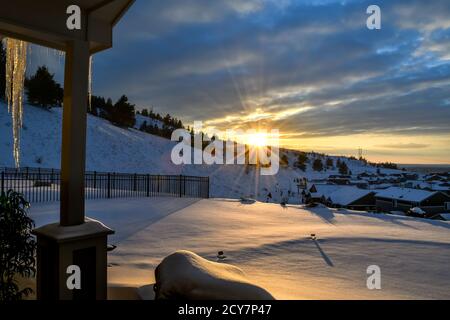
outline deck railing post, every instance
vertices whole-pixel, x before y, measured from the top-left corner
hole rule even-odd
[[[111,196],[111,176],[109,172],[107,175],[107,198],[109,199]]]
[[[1,176],[1,195],[3,196],[5,193],[4,183],[5,177],[4,179],[5,174],[4,171],[2,171]]]
[[[107,173],[100,173],[99,178],[97,171],[84,174],[85,182],[85,199],[92,197],[109,199],[115,197],[121,198],[133,191],[138,192],[138,196],[145,197],[149,197],[156,196],[162,193],[175,197],[184,197],[189,196],[203,198],[210,198],[210,177],[192,177],[181,175],[122,174],[113,172]],[[27,186],[27,183],[34,183],[38,182],[55,184],[55,190],[53,190],[53,186],[27,189],[31,202],[35,202],[60,201],[61,179],[61,175],[59,170],[55,169],[25,168],[20,171],[15,168],[6,168],[0,168],[1,187],[0,192],[5,194],[8,188],[21,190]],[[90,188],[99,189],[98,193],[94,193]],[[56,190],[56,195],[52,195]],[[118,180],[116,185],[116,176]],[[114,192],[117,186],[117,192]]]
[[[158,174],[157,179],[157,192],[159,195],[160,191],[160,177]]]

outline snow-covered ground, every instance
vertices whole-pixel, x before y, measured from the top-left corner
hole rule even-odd
[[[296,159],[296,154],[293,150],[287,153],[290,165],[281,168],[276,176],[261,176],[258,169],[253,166],[231,165],[186,165],[178,166],[173,164],[170,157],[172,149],[176,143],[169,140],[132,129],[124,129],[113,125],[103,119],[88,115],[87,138],[87,170],[103,172],[147,173],[154,174],[180,174],[210,177],[210,189],[212,197],[223,197],[230,198],[251,197],[265,201],[269,192],[273,195],[272,202],[279,202],[287,195],[288,191],[297,192],[296,178],[320,179],[336,173],[336,169],[325,172],[315,172],[308,163],[306,173],[292,167]],[[22,131],[21,156],[21,167],[27,167],[60,168],[62,108],[55,108],[49,111],[36,107],[24,105],[24,127]],[[4,103],[0,102],[0,166],[14,167],[14,160],[12,154],[12,137],[11,118]],[[364,165],[358,161],[340,158],[348,163],[350,170],[355,174],[362,172],[376,172],[376,168]],[[144,117],[137,115],[138,124],[143,122]],[[396,172],[396,170],[381,169],[383,173]]]
[[[209,260],[216,261],[217,251],[224,251],[227,257],[224,261],[242,268],[247,274],[248,278],[266,289],[279,299],[450,299],[450,270],[448,266],[450,259],[450,223],[446,222],[411,218],[402,216],[369,214],[321,207],[310,209],[299,206],[282,207],[276,204],[259,203],[243,204],[236,200],[222,199],[203,200],[170,198],[148,198],[87,201],[87,216],[98,219],[116,230],[110,242],[118,245],[117,249],[109,254],[109,284],[113,286],[144,287],[143,292],[152,292],[148,285],[154,282],[154,269],[164,257],[177,250],[183,249],[192,251]],[[31,215],[39,225],[58,220],[58,203],[33,205]],[[381,290],[368,290],[366,286],[367,275],[366,270],[369,265],[378,265],[381,269]],[[311,240],[310,234],[316,234],[317,241]]]

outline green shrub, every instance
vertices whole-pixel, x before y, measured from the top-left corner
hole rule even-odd
[[[34,221],[27,216],[26,210],[30,204],[24,199],[22,195],[11,190],[4,194],[0,194],[0,300],[5,301],[18,300],[22,299],[32,293],[32,289],[28,288],[20,289],[16,280],[16,276],[27,277],[32,277],[35,273],[35,260],[34,256],[36,247],[36,243],[30,231],[34,228]]]

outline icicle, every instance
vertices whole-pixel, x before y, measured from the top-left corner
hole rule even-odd
[[[88,106],[90,111],[92,111],[92,103],[91,105],[92,97],[92,71],[93,57],[91,54],[89,61],[89,69],[88,86],[88,100],[89,106]]]
[[[58,62],[61,66],[61,62],[62,58],[65,58],[65,52],[63,51],[55,50],[56,52],[56,54],[58,58]]]
[[[28,44],[24,41],[8,38],[6,38],[6,90],[5,94],[8,105],[8,112],[12,114],[13,138],[13,153],[16,167],[20,167],[20,131],[23,121],[23,98],[24,84],[27,61],[27,50]]]

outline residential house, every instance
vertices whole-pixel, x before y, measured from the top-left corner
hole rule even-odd
[[[430,191],[417,189],[394,187],[390,187],[390,188],[377,192],[375,196],[376,202],[376,206],[378,210],[390,212],[391,211],[402,211],[407,212],[410,208],[418,207],[425,211],[427,216],[430,216],[439,213],[450,212],[450,197],[442,192],[436,191]]]
[[[346,208],[354,210],[362,210],[364,211],[376,209],[375,202],[375,192],[372,190],[368,190],[360,189],[354,186],[349,186],[325,184],[313,184],[308,190],[310,193],[310,200],[314,202],[320,202],[330,207],[341,208]]]
[[[375,192],[371,190],[360,189],[356,187],[351,186],[347,187],[342,187],[328,195],[328,197],[326,200],[326,204],[331,207],[340,208],[345,208],[353,210],[365,211],[374,210],[376,209],[375,200]]]

